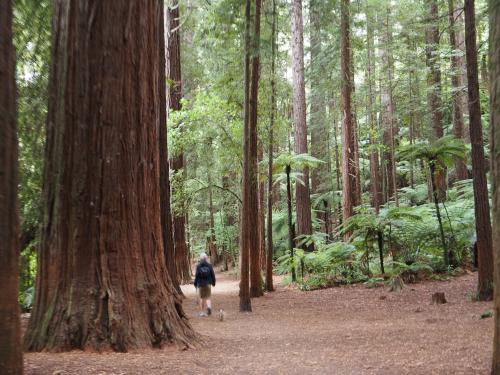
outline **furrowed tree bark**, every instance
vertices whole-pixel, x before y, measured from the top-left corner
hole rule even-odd
[[[167,23],[168,27],[167,38],[167,80],[169,81],[168,92],[169,110],[173,112],[181,110],[181,100],[183,96],[180,51],[180,37],[179,20],[180,14],[178,1],[174,0],[171,5],[167,6]],[[189,254],[186,241],[186,221],[184,207],[180,212],[173,212],[173,233],[175,252],[175,258],[176,274],[178,278],[178,282],[184,284],[191,282],[191,276],[189,260]],[[185,163],[184,150],[178,150],[176,155],[172,155],[171,162],[171,166],[175,173],[184,173]]]
[[[464,139],[464,123],[462,106],[464,102],[462,96],[463,76],[461,70],[460,59],[459,55],[460,51],[456,35],[457,24],[455,21],[455,4],[454,0],[448,0],[449,24],[449,33],[450,45],[452,49],[451,64],[452,69],[451,78],[453,89],[453,133],[456,138],[460,139]],[[455,162],[455,175],[457,180],[464,180],[468,178],[467,166],[464,160],[458,159]]]
[[[494,273],[494,281],[496,286],[500,285],[500,2],[497,0],[489,0],[489,72],[490,76],[489,83],[490,105],[490,126],[491,132],[490,137],[491,157],[492,163],[491,174],[493,202],[493,227]],[[492,366],[491,375],[500,375],[500,287],[494,288],[494,334],[493,345]]]
[[[342,186],[343,216],[343,223],[354,214],[354,210],[353,193],[356,185],[354,166],[355,162],[354,157],[353,133],[351,103],[351,94],[350,61],[349,20],[349,0],[341,0],[341,106],[343,115],[342,126],[342,170],[343,182]],[[348,233],[345,237],[349,237]]]
[[[183,312],[179,295],[175,290],[165,263],[161,223],[159,136],[161,113],[165,108],[161,98],[159,82],[165,79],[159,42],[163,31],[159,15],[163,10],[163,1],[110,2],[58,1],[54,1],[52,57],[43,194],[44,202],[44,216],[41,231],[34,307],[25,337],[26,348],[31,351],[58,351],[81,349],[126,351],[131,348],[158,347],[173,342],[188,346],[196,337]]]
[[[276,0],[272,0],[272,15],[271,38],[271,106],[269,130],[268,157],[268,180],[267,213],[267,253],[265,285],[266,291],[270,292],[274,291],[273,280],[273,233],[272,226],[274,193],[273,188],[273,160],[274,138],[274,131],[276,111],[276,35],[277,11]]]
[[[293,103],[294,143],[294,150],[295,154],[303,154],[308,152],[307,139],[306,110],[305,92],[304,69],[303,21],[302,12],[302,0],[292,0],[292,23],[292,60],[293,82]],[[312,234],[311,205],[309,183],[309,171],[307,167],[301,171],[304,184],[296,183],[296,210],[297,236]],[[311,251],[314,249],[313,245],[308,246],[304,245],[304,250]]]
[[[331,207],[328,199],[325,194],[332,190],[330,175],[328,144],[328,132],[326,120],[326,99],[321,84],[323,78],[325,73],[323,68],[321,38],[322,27],[321,22],[321,3],[316,0],[310,0],[310,9],[309,13],[310,21],[310,55],[311,81],[310,86],[311,90],[310,103],[311,155],[324,162],[319,165],[311,171],[311,193],[323,196],[319,204],[316,208],[316,215],[322,222],[322,232],[328,234]]]
[[[429,109],[431,113],[431,120],[433,132],[431,138],[434,140],[443,137],[444,133],[443,126],[442,99],[441,98],[441,71],[440,71],[438,50],[439,44],[439,17],[437,0],[427,0],[429,12],[430,24],[427,30],[426,35],[427,44],[426,49],[426,61],[430,71],[428,77],[428,95]],[[437,195],[440,202],[446,200],[446,167],[442,165],[437,166],[435,180]]]
[[[257,204],[257,190],[256,135],[256,129],[250,129],[250,66],[251,36],[250,32],[251,16],[251,0],[246,0],[245,7],[245,47],[244,70],[244,157],[242,185],[242,208],[240,232],[240,287],[239,291],[240,303],[240,311],[252,311],[250,295],[250,283],[249,279],[250,259],[250,251],[252,244],[256,247],[256,240],[258,237],[255,211],[251,212]],[[255,149],[252,148],[254,137],[255,139]],[[253,189],[248,185],[253,182]]]
[[[483,140],[479,93],[478,70],[474,0],[464,0],[466,53],[469,107],[469,128],[472,151],[471,150],[476,226],[476,231],[478,262],[478,300],[491,300],[493,296],[493,263],[492,240],[489,203]]]
[[[260,169],[259,167],[259,255],[260,259],[259,263],[261,268],[261,272],[265,272],[266,266],[266,240],[265,217],[266,208],[265,193],[265,179],[264,168]],[[258,166],[263,160],[263,142],[259,142],[258,159]]]
[[[249,107],[250,111],[249,122],[250,139],[249,158],[251,161],[251,171],[249,185],[249,189],[251,189],[249,204],[250,209],[247,213],[252,216],[249,220],[248,224],[252,227],[250,230],[252,237],[248,242],[250,254],[250,297],[259,297],[263,295],[260,260],[261,238],[260,240],[261,230],[259,224],[261,215],[259,201],[259,193],[260,187],[258,175],[258,145],[257,132],[258,110],[258,92],[260,61],[260,29],[261,7],[261,0],[255,0],[254,25],[254,32],[252,38],[251,77],[250,86],[250,96]],[[252,231],[256,231],[255,237]]]
[[[174,287],[178,293],[183,294],[180,287],[176,269],[175,251],[173,231],[172,213],[170,200],[171,196],[170,187],[170,170],[168,156],[167,115],[167,89],[165,79],[159,79],[160,99],[160,103],[165,109],[160,111],[159,145],[160,149],[160,195],[161,217],[162,234],[165,260]],[[160,12],[160,23],[163,27],[164,32],[160,34],[160,64],[167,69],[165,53],[166,53],[166,40],[165,35],[168,31],[168,24],[165,24],[169,16],[164,14],[169,11],[166,6],[164,12]]]
[[[273,159],[274,137],[274,132],[276,109],[276,35],[277,11],[276,0],[272,0],[272,15],[271,38],[271,106],[269,130],[268,157],[268,180],[267,213],[267,253],[265,285],[266,291],[270,292],[274,291],[273,280],[273,233],[272,226],[274,193],[273,188]]]
[[[0,88],[0,151],[0,284],[2,288],[0,295],[0,373],[7,375],[23,375],[23,364],[21,340],[20,313],[18,300],[19,280],[19,222],[17,204],[17,176],[18,172],[17,149],[16,99],[15,66],[15,52],[12,40],[12,7],[11,0],[0,2]]]

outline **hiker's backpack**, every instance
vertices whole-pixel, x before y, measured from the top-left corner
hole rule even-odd
[[[209,280],[211,277],[211,273],[210,268],[208,265],[204,264],[205,265],[201,265],[199,269],[199,278],[203,280]]]

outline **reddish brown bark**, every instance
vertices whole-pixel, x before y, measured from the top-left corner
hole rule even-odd
[[[460,57],[458,54],[460,51],[456,35],[456,30],[457,24],[455,21],[455,4],[454,0],[448,0],[449,24],[449,33],[450,45],[453,51],[451,58],[452,75],[451,77],[452,85],[454,90],[453,97],[453,131],[455,138],[464,139],[464,123],[462,106],[464,102],[462,96],[463,76],[460,71],[462,67],[461,64]],[[463,180],[468,178],[467,166],[464,160],[458,159],[455,163],[455,176],[457,180]]]
[[[257,248],[258,242],[258,230],[256,220],[255,210],[257,207],[257,157],[256,153],[257,139],[256,129],[250,127],[250,64],[251,42],[250,26],[251,22],[251,0],[246,0],[245,7],[245,41],[244,106],[244,156],[242,186],[242,203],[240,233],[240,286],[239,290],[240,304],[240,311],[252,311],[250,295],[250,280],[249,276],[251,247]]]
[[[429,68],[428,83],[428,98],[429,108],[431,115],[431,122],[433,131],[432,136],[434,140],[444,136],[441,91],[441,72],[439,64],[438,48],[439,46],[439,16],[437,0],[426,0],[429,7],[429,13],[430,23],[427,32],[426,61]],[[439,201],[444,201],[446,197],[446,170],[445,166],[439,166],[436,172],[435,181]]]
[[[248,125],[250,136],[250,144],[248,157],[251,161],[251,170],[249,184],[248,188],[254,190],[250,194],[249,205],[250,211],[246,211],[248,215],[253,216],[247,223],[253,227],[250,232],[256,231],[256,235],[249,240],[248,243],[250,254],[250,297],[259,297],[263,295],[261,271],[260,261],[261,239],[260,219],[259,188],[257,158],[258,160],[257,139],[258,99],[259,72],[260,66],[260,29],[261,7],[261,0],[255,0],[254,23],[254,32],[252,38],[251,77],[250,85],[249,110],[249,121]]]
[[[308,153],[307,138],[306,111],[304,71],[303,21],[302,12],[302,0],[292,0],[292,60],[293,82],[293,119],[295,136],[294,137],[294,150],[295,154]],[[310,235],[312,231],[311,206],[309,183],[309,171],[307,167],[302,170],[302,180],[304,184],[296,183],[296,209],[297,235]],[[305,250],[313,250],[313,246],[309,246]]]
[[[489,83],[490,105],[490,124],[491,134],[490,139],[492,166],[492,174],[491,178],[492,182],[493,200],[493,235],[494,265],[494,281],[496,286],[500,285],[500,3],[496,0],[489,0],[489,72],[490,76]],[[494,313],[495,317],[494,330],[494,340],[492,360],[492,375],[500,375],[500,287],[494,287]]]
[[[15,64],[15,52],[12,41],[12,7],[11,0],[0,2],[0,88],[0,151],[0,283],[2,290],[0,294],[0,373],[7,375],[21,375],[23,371],[20,322],[20,314],[18,300],[19,276],[19,224],[17,206],[17,142]]]
[[[267,189],[268,193],[267,200],[267,242],[266,265],[265,287],[266,291],[270,292],[274,291],[273,280],[273,232],[272,228],[273,208],[273,199],[275,199],[273,188],[273,158],[275,117],[276,113],[276,29],[277,13],[276,0],[272,0],[272,15],[271,38],[271,106],[269,130],[268,155],[268,185]]]
[[[180,52],[179,6],[178,1],[174,1],[170,6],[167,6],[167,23],[168,27],[167,38],[167,78],[169,82],[168,92],[169,108],[170,111],[179,111],[181,108],[181,100],[183,96],[182,87],[181,61]],[[173,217],[173,234],[175,253],[175,260],[176,274],[179,283],[191,283],[191,277],[188,248],[186,241],[186,222],[184,210],[183,209],[178,212],[174,212]],[[185,161],[184,152],[181,150],[171,157],[171,168],[178,173],[184,173]]]
[[[58,1],[54,3],[53,53],[51,73],[44,180],[44,218],[41,230],[34,308],[25,338],[26,348],[31,351],[84,349],[125,351],[131,348],[159,346],[173,341],[187,345],[196,338],[183,312],[180,297],[175,290],[165,265],[160,212],[160,174],[159,145],[160,112],[166,109],[161,100],[159,81],[165,79],[159,43],[163,30],[159,15],[163,10],[163,1],[112,2]]]
[[[165,79],[159,79],[160,99],[161,106],[166,109],[160,111],[159,143],[160,151],[160,195],[161,217],[162,235],[166,265],[174,286],[178,293],[182,293],[179,283],[176,268],[172,216],[170,200],[171,195],[170,188],[170,178],[168,154],[167,125],[167,91]],[[165,12],[160,12],[160,25],[163,25],[164,32],[160,34],[160,57],[161,65],[166,67],[165,58],[165,54],[166,50],[165,45],[165,34],[168,30],[168,25],[165,23],[169,16],[165,17],[165,13],[169,11],[165,8]]]
[[[341,106],[343,115],[342,128],[342,170],[343,182],[342,186],[343,206],[343,220],[344,222],[354,214],[354,207],[353,194],[356,184],[354,166],[355,162],[354,157],[353,133],[351,103],[351,86],[350,61],[349,12],[349,0],[342,0],[341,3]]]
[[[464,4],[465,20],[465,33],[468,87],[469,109],[469,128],[472,151],[471,150],[476,226],[476,230],[478,261],[478,299],[483,300],[491,300],[493,295],[493,265],[492,238],[490,218],[490,212],[486,174],[486,168],[481,120],[481,114],[479,94],[478,65],[477,58],[476,34],[474,0],[465,0]]]

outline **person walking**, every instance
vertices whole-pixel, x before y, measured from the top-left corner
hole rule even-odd
[[[211,302],[211,286],[216,286],[216,280],[214,271],[212,265],[208,261],[208,256],[204,251],[200,256],[200,260],[196,267],[195,277],[194,284],[195,288],[197,288],[200,300],[200,316],[204,316],[211,315],[212,311]],[[205,314],[205,308],[207,312]]]

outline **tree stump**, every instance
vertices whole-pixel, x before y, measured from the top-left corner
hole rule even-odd
[[[431,304],[443,304],[447,303],[444,292],[437,292],[432,295]]]
[[[388,289],[392,292],[398,292],[402,290],[404,285],[404,283],[401,277],[399,276],[395,276],[390,282],[390,289]]]

